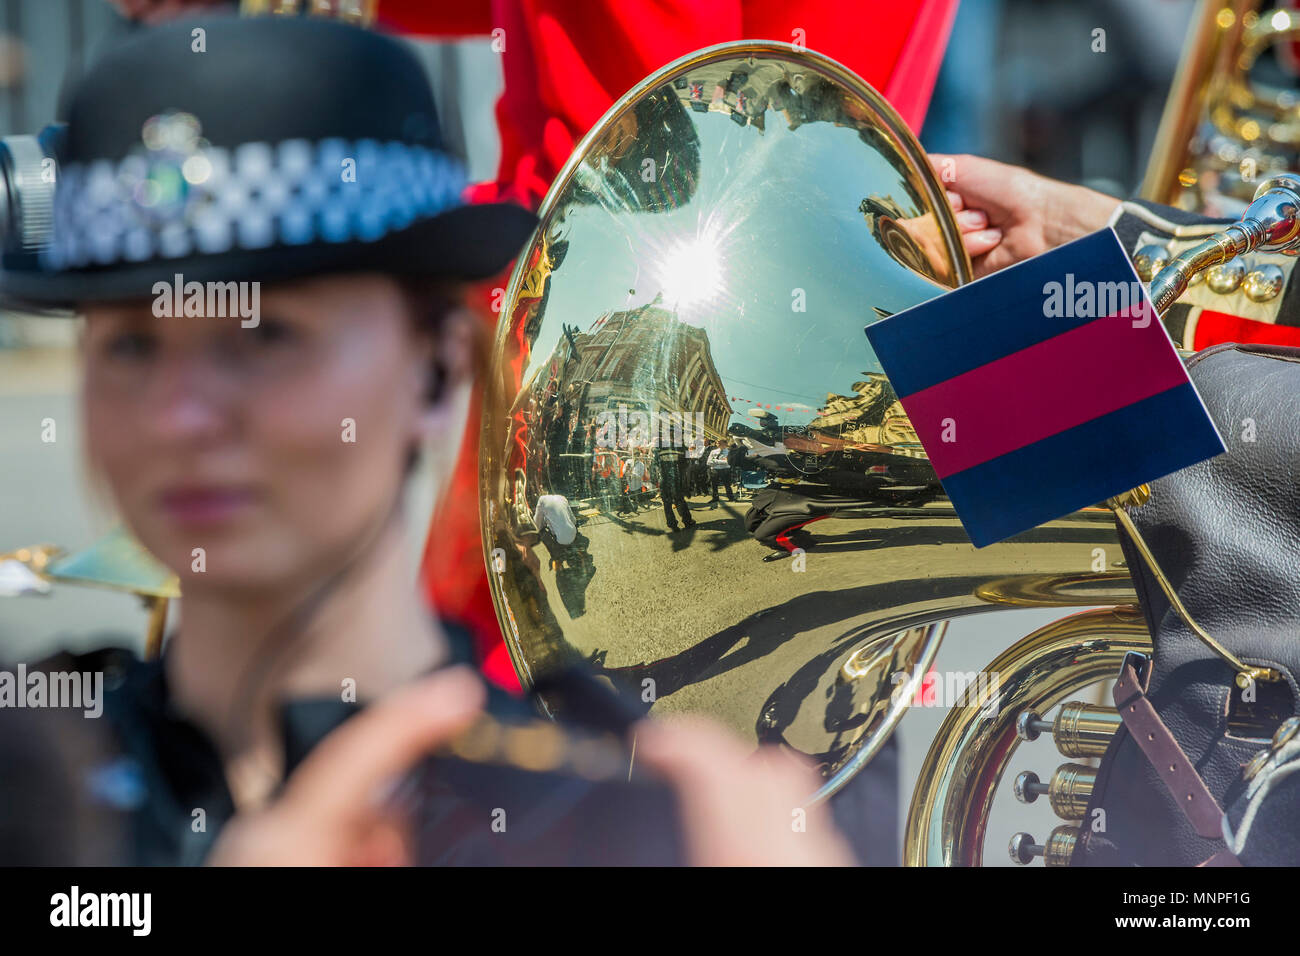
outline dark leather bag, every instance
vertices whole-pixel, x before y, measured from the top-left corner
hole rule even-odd
[[[1300,668],[1300,348],[1231,344],[1204,350],[1188,361],[1190,375],[1224,439],[1228,452],[1153,482],[1151,501],[1129,513],[1192,618],[1243,662],[1273,668],[1283,679],[1271,685],[1259,680],[1249,693],[1236,686],[1234,669],[1199,639],[1177,614],[1139,553],[1121,528],[1121,540],[1153,640],[1152,660],[1130,657],[1116,685],[1115,699],[1124,722],[1099,765],[1097,782],[1072,861],[1076,865],[1300,865],[1300,774],[1286,774],[1261,798],[1255,782],[1253,820],[1246,843],[1229,852],[1222,834],[1225,808],[1231,834],[1237,836],[1253,794],[1243,772],[1260,753],[1270,753],[1270,740],[1279,719],[1296,714]],[[1263,773],[1280,773],[1287,762],[1300,767],[1300,756],[1274,752]]]

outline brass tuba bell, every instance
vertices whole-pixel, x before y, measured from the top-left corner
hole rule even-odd
[[[1124,655],[1151,649],[1116,535],[1117,501],[1086,509],[984,549],[972,547],[861,329],[970,279],[971,269],[941,183],[912,134],[883,99],[856,76],[822,55],[783,43],[747,41],[703,49],[659,70],[618,101],[576,149],[542,204],[539,227],[509,281],[484,402],[480,493],[484,551],[500,624],[524,684],[562,661],[581,659],[650,712],[705,712],[755,742],[781,743],[814,759],[824,778],[814,800],[832,795],[876,754],[918,694],[952,617],[1007,608],[1084,608],[1012,644],[983,672],[999,676],[953,704],[924,764],[906,824],[904,863],[979,864],[991,805],[1019,741],[1050,733],[1064,756],[1084,762],[1102,752],[1118,724],[1112,711],[1075,697],[1114,676]],[[1163,309],[1208,265],[1244,251],[1296,246],[1300,183],[1284,178],[1264,184],[1244,222],[1187,250],[1155,278],[1153,296]],[[1043,795],[1065,820],[1041,845],[1022,833],[1012,843],[1016,860],[1067,863],[1093,777],[1086,763],[1068,763],[1046,782],[1022,773],[1013,789],[1026,803]]]
[[[576,149],[543,203],[539,228],[518,261],[504,301],[482,420],[481,513],[485,554],[501,628],[524,683],[564,659],[583,660],[648,710],[705,712],[755,742],[780,742],[814,759],[825,779],[817,798],[831,795],[878,751],[918,692],[949,619],[990,609],[1124,605],[1134,600],[1110,511],[1092,507],[979,551],[972,547],[861,329],[970,279],[971,268],[941,182],[918,143],[889,105],[861,79],[824,56],[784,43],[747,41],[706,48],[664,67],[619,100]],[[718,441],[744,447],[722,468]]]

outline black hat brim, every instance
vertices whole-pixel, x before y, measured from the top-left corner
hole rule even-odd
[[[39,311],[71,311],[80,303],[118,301],[152,297],[154,284],[181,275],[184,282],[284,281],[328,273],[369,272],[475,281],[497,275],[523,250],[538,222],[533,212],[513,203],[464,205],[421,221],[371,242],[314,243],[297,246],[278,245],[256,250],[243,250],[59,272],[13,269],[0,274],[0,291],[7,305]]]

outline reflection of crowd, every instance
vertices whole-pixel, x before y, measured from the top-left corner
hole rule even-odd
[[[741,484],[747,449],[737,440],[717,439],[712,441],[701,440],[690,445],[658,447],[649,445],[593,448],[587,455],[590,465],[589,497],[596,508],[619,515],[638,513],[642,507],[649,507],[657,496],[663,503],[669,529],[675,531],[676,523],[672,509],[677,507],[684,525],[693,525],[685,499],[709,495],[711,505],[720,502],[719,491],[725,491],[728,500],[734,502],[747,493]]]
[[[529,485],[561,496],[576,505],[583,501],[603,512],[619,516],[639,513],[659,498],[664,504],[670,529],[677,525],[669,509],[676,504],[687,527],[693,524],[683,499],[709,495],[709,503],[716,506],[725,491],[727,500],[735,502],[750,495],[741,478],[747,459],[747,447],[737,439],[720,438],[661,448],[654,443],[633,445],[626,434],[615,441],[603,436],[594,416],[583,422],[576,412],[571,413],[553,396],[544,402],[540,412],[531,409],[547,439],[542,443],[546,460],[536,463],[536,476],[546,479]]]
[[[572,382],[562,386],[550,385],[539,398],[530,400],[524,415],[530,429],[542,436],[538,453],[528,464],[528,490],[559,495],[578,508],[580,501],[603,512],[619,516],[639,513],[657,498],[663,501],[670,531],[678,526],[670,508],[677,507],[684,525],[693,526],[685,499],[708,495],[712,506],[720,503],[722,491],[732,503],[750,495],[742,479],[749,450],[738,438],[698,439],[666,449],[654,441],[634,445],[635,432],[602,429],[596,414],[583,415],[584,383]]]

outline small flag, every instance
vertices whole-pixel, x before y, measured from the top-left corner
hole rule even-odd
[[[1224,444],[1114,232],[1107,228],[868,326],[865,332],[973,544],[984,547],[1225,451]]]

